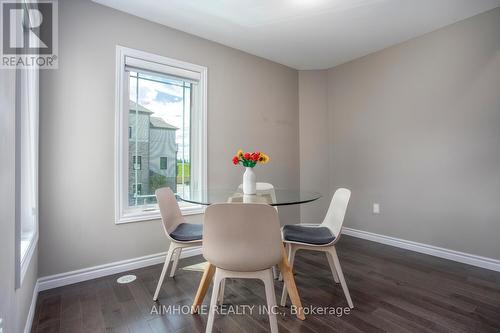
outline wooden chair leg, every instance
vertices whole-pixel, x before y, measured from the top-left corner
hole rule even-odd
[[[353,303],[344,277],[336,251],[335,247],[333,246],[332,245],[330,252],[332,256],[333,261],[343,290],[348,304],[350,308],[354,308]]]
[[[177,248],[174,255],[173,256],[173,262],[170,274],[170,277],[174,278],[175,274],[180,256],[182,251],[182,248],[180,247],[178,248]]]
[[[289,257],[288,259],[291,270],[293,268],[294,259],[296,251],[295,247],[291,244],[288,244],[289,253]],[[288,294],[287,288],[285,284],[283,286],[283,290],[281,300],[281,306],[285,306],[286,305],[286,301]]]
[[[169,249],[167,253],[166,258],[160,277],[155,293],[153,299],[153,301],[157,301],[161,288],[171,260],[173,252],[174,251],[176,247],[171,243]]]
[[[285,246],[286,253],[290,254],[289,253],[290,249],[290,244],[285,242],[283,242],[284,248]],[[283,281],[283,277],[281,272],[280,271],[278,279],[279,281]]]
[[[191,309],[193,314],[198,313],[200,307],[206,294],[216,270],[215,266],[207,262],[203,275],[201,280]]]
[[[280,269],[282,273],[284,281],[284,285],[285,285],[288,291],[292,304],[296,307],[297,313],[297,318],[302,319],[300,320],[305,320],[305,317],[299,294],[296,286],[292,270],[288,262],[287,256],[284,247],[282,247],[282,257],[280,263]]]

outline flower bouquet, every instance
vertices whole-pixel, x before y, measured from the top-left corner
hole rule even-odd
[[[269,157],[265,154],[261,152],[244,152],[240,149],[234,157],[232,161],[234,165],[242,164],[246,168],[245,172],[243,176],[243,193],[251,195],[256,194],[256,177],[253,169],[258,163],[265,164],[269,162]]]

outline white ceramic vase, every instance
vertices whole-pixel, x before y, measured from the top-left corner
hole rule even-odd
[[[256,176],[253,170],[254,169],[250,167],[246,167],[246,169],[243,175],[243,193],[247,195],[252,195],[256,194]]]

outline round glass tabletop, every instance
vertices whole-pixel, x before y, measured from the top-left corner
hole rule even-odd
[[[183,201],[196,204],[209,205],[216,203],[265,203],[274,206],[279,206],[301,204],[314,201],[321,197],[320,193],[306,191],[283,189],[272,189],[260,190],[259,189],[255,195],[246,195],[242,193],[241,189],[236,190],[222,189],[209,189],[205,191],[187,190],[177,192],[177,197]]]

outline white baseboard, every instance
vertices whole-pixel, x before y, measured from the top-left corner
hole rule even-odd
[[[76,283],[101,277],[150,266],[163,263],[165,259],[166,252],[164,252],[145,256],[106,264],[82,269],[54,275],[43,277],[38,279],[38,290],[42,291]],[[181,258],[185,258],[201,254],[201,247],[193,247],[185,249],[181,252]]]
[[[34,288],[31,302],[24,330],[24,333],[30,333],[34,317],[36,306],[38,296],[39,288],[38,280],[35,284]]]
[[[495,271],[500,272],[500,260],[447,249],[435,246],[387,236],[360,230],[344,227],[341,232],[347,235],[372,241],[405,249],[438,257],[454,261],[479,267]]]

